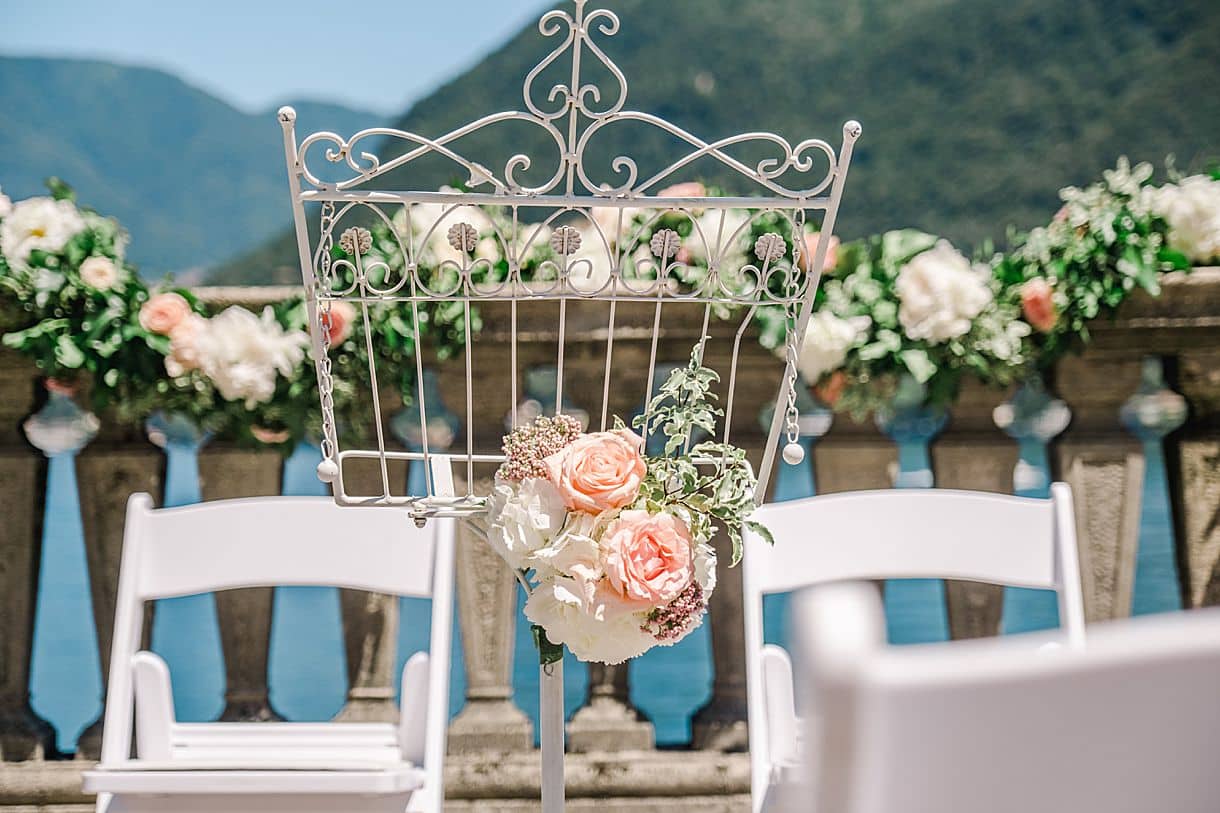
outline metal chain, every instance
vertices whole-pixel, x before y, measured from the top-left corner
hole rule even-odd
[[[334,202],[327,201],[322,204],[320,223],[320,284],[315,289],[314,295],[321,328],[322,355],[318,362],[319,389],[322,412],[322,428],[321,451],[324,460],[333,460],[337,446],[337,435],[335,427],[334,414],[332,366],[330,357],[332,320],[330,295],[333,290],[333,275],[332,259],[334,216]]]
[[[786,358],[788,373],[787,402],[785,419],[787,440],[791,444],[797,443],[799,436],[799,413],[796,403],[797,370],[798,354],[796,330],[801,307],[798,276],[802,255],[805,249],[804,236],[805,214],[803,210],[797,210],[794,214],[793,265],[788,274],[786,296],[787,305]]]

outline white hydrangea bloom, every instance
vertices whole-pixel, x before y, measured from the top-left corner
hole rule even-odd
[[[554,539],[563,528],[567,513],[562,496],[546,478],[527,478],[518,483],[497,479],[489,499],[489,518],[488,540],[514,571],[533,567],[530,557]]]
[[[1169,184],[1154,191],[1152,195],[1152,205],[1157,214],[1165,219],[1169,227],[1169,243],[1171,247],[1185,254],[1193,263],[1208,263],[1220,257],[1220,182],[1207,176],[1197,175],[1186,178],[1175,184]]]
[[[207,321],[193,342],[200,369],[213,383],[226,400],[243,401],[248,409],[271,400],[275,391],[277,374],[287,377],[292,375],[304,360],[304,349],[308,342],[308,336],[300,331],[286,331],[278,324],[270,307],[264,309],[261,318],[241,307],[233,306]]]
[[[992,302],[986,266],[974,266],[946,241],[940,241],[934,247],[915,256],[899,273],[895,289],[900,300],[899,321],[910,339],[940,343],[966,334],[971,328],[972,320]]]
[[[576,579],[557,577],[545,581],[532,592],[524,608],[525,615],[530,621],[543,627],[552,642],[565,645],[579,660],[617,664],[642,654],[656,644],[656,639],[642,629],[639,613],[623,612],[598,596],[588,597]]]
[[[12,202],[7,196],[3,194],[2,189],[0,189],[0,219],[5,217],[12,211]]]
[[[19,270],[25,269],[31,252],[37,250],[53,253],[61,251],[70,239],[85,228],[85,220],[72,202],[67,200],[57,200],[47,197],[25,199],[14,205],[0,224],[0,249],[10,266]]]

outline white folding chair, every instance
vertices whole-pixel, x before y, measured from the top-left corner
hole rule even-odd
[[[1061,629],[1068,646],[1080,646],[1085,636],[1071,490],[1065,483],[1054,483],[1049,501],[986,493],[937,489],[865,491],[823,496],[764,505],[755,516],[775,535],[774,547],[755,534],[747,534],[743,570],[751,772],[752,810],[777,809],[789,795],[808,799],[808,788],[788,788],[788,769],[801,763],[799,729],[794,699],[792,664],[782,647],[763,644],[763,596],[830,582],[857,579],[945,578],[1054,590],[1058,594]]]
[[[1017,637],[897,648],[876,645],[881,611],[876,591],[864,584],[838,584],[806,590],[794,603],[794,645],[801,668],[800,691],[826,712],[810,733],[822,747],[811,749],[808,770],[816,774],[817,809],[842,813],[955,813],[959,811],[1073,813],[1080,811],[1206,813],[1217,810],[1220,786],[1214,763],[1220,734],[1220,610],[1210,609],[1092,626],[1087,647],[1030,658]]]
[[[273,497],[223,501],[156,511],[148,494],[136,494],[129,500],[100,765],[84,775],[85,792],[98,793],[98,811],[206,810],[247,811],[440,811],[442,806],[452,624],[454,539],[452,520],[440,519],[421,530],[401,511],[346,512],[328,498]],[[136,651],[142,634],[145,601],[226,589],[275,585],[325,585],[431,599],[430,650],[413,655],[404,667],[401,718],[398,725],[369,723],[179,723],[174,718],[169,673],[163,661],[153,653]],[[441,490],[451,489],[449,461],[437,456],[432,475]],[[137,757],[131,759],[134,716]]]

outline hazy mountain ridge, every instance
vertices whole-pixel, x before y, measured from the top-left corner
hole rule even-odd
[[[55,174],[73,184],[82,203],[118,218],[132,234],[129,256],[149,275],[215,265],[264,242],[282,229],[289,211],[281,132],[272,109],[250,115],[160,70],[88,60],[0,56],[0,187],[14,199],[42,193],[44,178]],[[378,115],[323,102],[294,102],[304,127],[354,129],[381,123]]]

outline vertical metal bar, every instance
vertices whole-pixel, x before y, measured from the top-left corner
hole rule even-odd
[[[511,414],[511,426],[515,429],[518,424],[518,371],[517,348],[518,343],[517,328],[517,300],[515,296],[510,301],[510,330],[511,334],[510,345],[510,352],[511,404],[510,408]]]
[[[464,323],[466,390],[466,415],[467,477],[467,496],[473,496],[474,491],[473,464],[473,420],[471,322],[469,291],[463,301],[464,313]]]
[[[646,406],[652,399],[655,376],[657,352],[661,320],[661,314],[663,301],[659,293],[655,309],[647,379],[644,401]],[[650,428],[646,422],[641,428],[641,434],[647,440]]]
[[[724,420],[724,429],[722,442],[728,445],[734,404],[738,363],[740,347],[743,337],[758,307],[753,305],[749,310],[736,333],[733,345]]]
[[[361,290],[361,308],[365,334],[366,350],[368,355],[373,407],[384,498],[390,498],[390,490],[383,424],[379,396],[379,388],[376,370],[375,351],[372,339],[372,333],[367,300],[368,292],[360,262],[360,257],[357,251],[356,260]]]
[[[605,431],[607,427],[610,383],[611,379],[611,364],[613,353],[613,349],[617,299],[611,298],[609,305],[609,309],[607,343],[604,373],[600,430]],[[618,281],[614,281],[615,287]]]
[[[557,370],[555,404],[555,413],[559,414],[562,410],[564,377],[564,358],[566,327],[566,312],[567,300],[566,296],[560,299],[559,318],[558,350],[557,355]]]
[[[565,798],[564,775],[564,742],[563,663],[562,659],[554,663],[541,665],[539,679],[540,705],[541,787],[542,813],[563,813]]]

